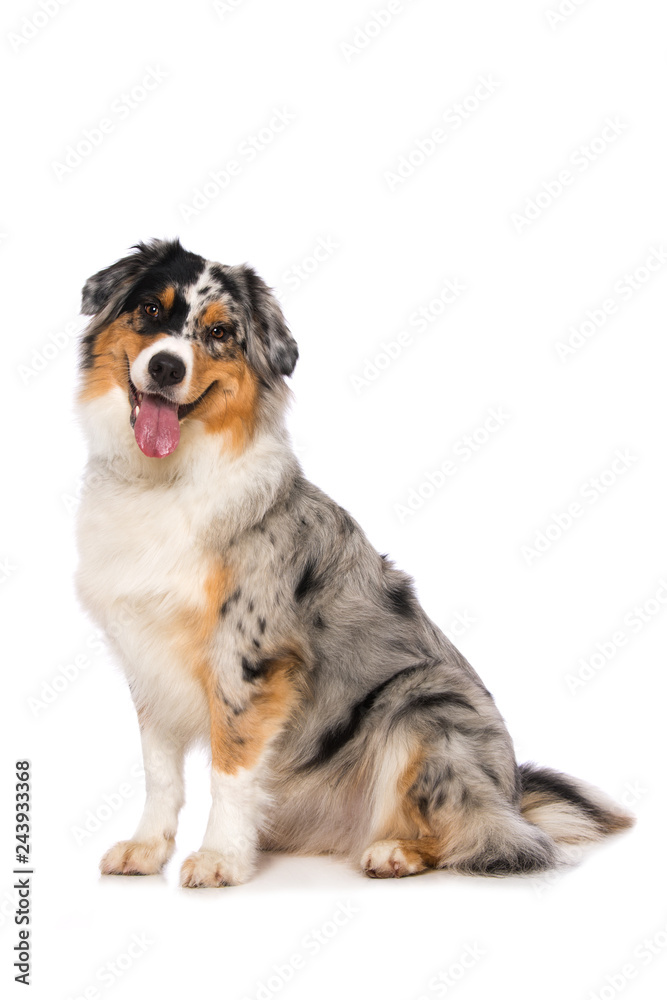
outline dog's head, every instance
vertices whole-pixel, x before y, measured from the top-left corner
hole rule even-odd
[[[184,250],[178,241],[155,240],[135,246],[134,252],[89,278],[83,289],[82,312],[94,316],[82,341],[81,365],[83,380],[79,399],[84,403],[105,397],[104,421],[119,420],[132,427],[137,446],[147,457],[160,458],[171,454],[178,447],[184,422],[200,421],[208,432],[226,432],[231,446],[241,447],[254,433],[262,398],[276,392],[294,368],[298,354],[279,305],[268,287],[249,266],[223,266]]]

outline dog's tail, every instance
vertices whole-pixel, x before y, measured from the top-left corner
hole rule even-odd
[[[521,812],[525,819],[541,828],[558,844],[573,845],[600,840],[606,836],[630,828],[634,823],[634,817],[597,789],[571,777],[550,769],[527,763],[519,767],[522,790]]]

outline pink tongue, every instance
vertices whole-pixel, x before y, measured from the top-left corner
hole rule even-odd
[[[144,395],[134,427],[135,438],[142,452],[149,457],[164,457],[172,453],[176,448],[180,439],[180,429],[178,417],[178,404],[170,403],[155,395]]]

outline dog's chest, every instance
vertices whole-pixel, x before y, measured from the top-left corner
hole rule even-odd
[[[162,488],[119,487],[108,481],[91,491],[82,502],[79,514],[79,537],[80,561],[78,584],[83,598],[94,613],[105,617],[120,603],[135,604],[148,611],[151,605],[159,606],[162,613],[184,606],[196,606],[202,599],[204,582],[212,567],[212,561],[202,544],[205,516],[185,491],[166,487]]]
[[[205,539],[208,517],[205,502],[179,489],[144,489],[104,482],[82,500],[78,524],[80,557],[77,584],[81,599],[108,635],[120,656],[136,701],[173,720],[185,714],[197,729],[205,717],[206,705],[199,674],[219,618],[219,607],[231,582],[223,557],[206,551]]]

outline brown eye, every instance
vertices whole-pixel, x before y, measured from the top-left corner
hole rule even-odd
[[[152,303],[146,303],[143,307],[146,314],[152,318],[156,318],[159,313],[159,308],[156,304]]]
[[[226,327],[221,324],[217,324],[211,328],[210,335],[215,339],[225,341],[230,335],[230,331]]]

